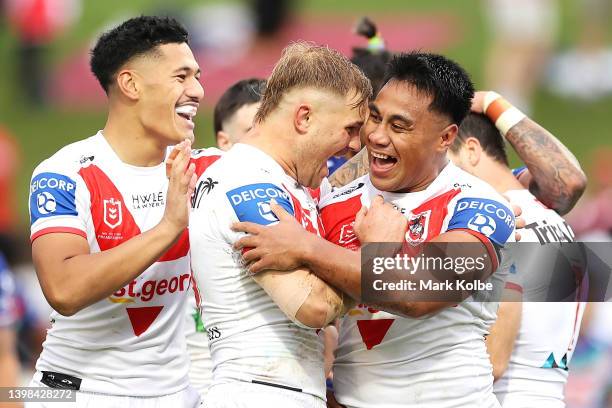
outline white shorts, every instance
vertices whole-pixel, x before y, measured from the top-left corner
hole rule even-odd
[[[25,408],[165,408],[169,407],[176,408],[196,408],[201,406],[200,395],[193,387],[189,386],[187,388],[175,393],[157,397],[143,397],[117,396],[102,394],[77,391],[76,396],[76,402],[31,402],[25,403]],[[28,385],[30,387],[48,387],[34,378]]]
[[[320,398],[313,395],[272,386],[249,383],[236,381],[236,382],[212,385],[209,389],[203,404],[203,408],[271,408],[275,407],[290,408],[326,408],[326,402]]]

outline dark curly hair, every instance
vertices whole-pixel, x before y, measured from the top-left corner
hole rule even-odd
[[[150,16],[140,16],[126,21],[101,35],[91,52],[90,66],[93,73],[107,94],[117,70],[133,57],[156,51],[157,46],[170,43],[188,43],[188,34],[185,28],[173,18]]]
[[[396,54],[390,62],[384,83],[394,80],[409,82],[419,91],[432,96],[433,99],[429,107],[430,110],[446,115],[459,126],[469,112],[474,92],[474,87],[467,72],[453,61],[441,55],[419,52]]]

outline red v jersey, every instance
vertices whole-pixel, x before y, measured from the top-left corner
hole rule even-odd
[[[355,407],[403,407],[408,406],[431,407],[477,406],[484,407],[497,406],[492,391],[491,369],[483,339],[495,317],[497,303],[468,300],[455,307],[448,308],[431,317],[419,319],[403,318],[361,304],[352,310],[341,320],[339,341],[334,366],[334,390],[339,403]],[[360,244],[353,230],[355,216],[362,205],[369,206],[375,195],[381,195],[408,218],[407,242],[425,242],[449,230],[463,230],[478,237],[489,250],[489,255],[497,261],[499,249],[511,238],[515,219],[506,201],[487,184],[449,163],[426,190],[410,193],[392,193],[380,191],[373,186],[368,175],[364,176],[323,198],[320,205],[320,214],[327,239],[346,248],[357,250]],[[503,273],[494,273],[494,279],[503,279]]]
[[[112,295],[68,317],[52,312],[53,327],[49,330],[37,367],[38,371],[55,371],[82,378],[81,390],[116,395],[163,395],[181,390],[187,383],[187,362],[184,348],[183,319],[186,297],[190,284],[189,240],[186,230],[176,243],[151,266],[135,279]],[[70,233],[82,236],[88,241],[91,253],[109,250],[158,225],[164,213],[168,183],[164,163],[146,168],[127,165],[120,160],[99,132],[94,136],[67,146],[39,165],[34,171],[30,191],[31,241],[50,233]],[[219,154],[213,151],[193,156],[197,167],[204,168]]]

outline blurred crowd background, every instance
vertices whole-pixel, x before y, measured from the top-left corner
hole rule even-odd
[[[439,0],[432,2],[413,0],[249,0],[228,2],[193,0],[0,0],[0,251],[8,262],[0,261],[0,269],[11,269],[16,284],[0,278],[0,289],[16,293],[11,305],[0,305],[0,309],[14,309],[14,326],[19,331],[18,351],[25,382],[31,374],[48,324],[49,307],[42,295],[30,261],[29,224],[27,201],[30,175],[37,164],[68,143],[93,135],[105,125],[105,97],[88,68],[89,50],[99,33],[128,18],[140,14],[172,15],[188,27],[192,46],[201,67],[205,98],[196,118],[196,147],[214,145],[212,110],[220,95],[235,81],[249,77],[267,77],[285,44],[300,39],[328,45],[349,55],[353,47],[366,47],[366,40],[356,35],[353,28],[359,17],[366,15],[375,21],[390,51],[404,51],[416,49],[438,52],[453,58],[468,70],[479,90],[495,89],[558,137],[575,154],[589,178],[588,190],[567,218],[581,240],[610,241],[612,233],[612,37],[612,0]],[[569,408],[612,407],[612,309],[606,304],[592,304],[584,318],[581,338],[571,364],[567,400]],[[515,155],[512,164],[519,165]]]

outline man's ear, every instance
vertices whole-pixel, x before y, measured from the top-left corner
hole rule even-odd
[[[466,152],[466,156],[469,163],[472,167],[477,166],[480,162],[483,151],[482,147],[477,139],[473,137],[469,137],[464,141]]]
[[[135,101],[139,99],[139,88],[138,80],[137,76],[134,71],[130,70],[122,70],[117,74],[116,83],[118,89],[120,93],[131,100]]]
[[[230,138],[229,134],[221,130],[222,131],[218,131],[216,135],[217,145],[220,149],[224,151],[228,151],[233,145],[233,143]]]
[[[453,143],[457,135],[458,131],[458,126],[455,124],[450,124],[441,131],[440,136],[440,142],[439,146],[441,150],[446,151]]]
[[[303,134],[307,133],[312,123],[312,106],[308,104],[300,104],[295,111],[294,118],[294,126],[296,130],[299,134]]]

